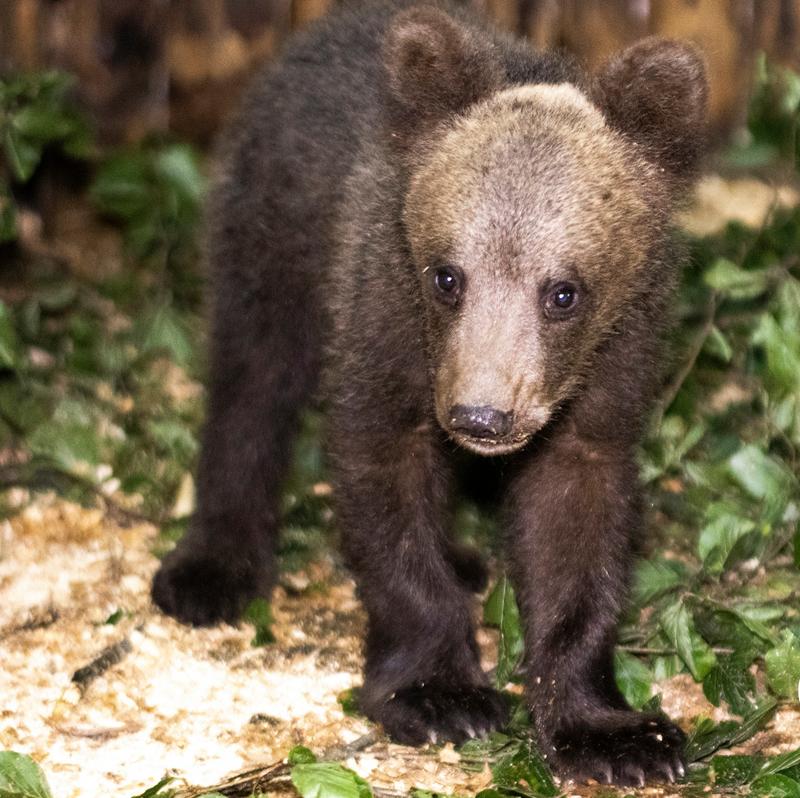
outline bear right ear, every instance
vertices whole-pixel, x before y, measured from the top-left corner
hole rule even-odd
[[[610,124],[643,149],[645,155],[669,174],[682,186],[694,177],[705,143],[705,126],[708,89],[705,62],[696,47],[687,43],[651,36],[629,47],[606,64],[595,78],[594,97]]]
[[[429,6],[415,6],[396,15],[391,23],[384,42],[384,62],[387,73],[393,132],[406,140],[428,130],[444,118],[459,112],[489,94],[501,85],[502,75],[500,65],[493,53],[483,44],[477,42],[469,30],[443,11]]]

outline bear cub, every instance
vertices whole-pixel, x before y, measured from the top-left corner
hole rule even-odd
[[[504,726],[508,709],[481,669],[474,636],[472,592],[484,583],[481,563],[450,538],[453,463],[458,450],[501,459],[506,556],[525,625],[526,694],[542,750],[561,775],[634,785],[683,775],[682,732],[663,715],[633,712],[614,684],[613,649],[642,527],[635,450],[660,384],[660,351],[680,259],[670,232],[670,215],[697,173],[706,105],[705,67],[693,47],[653,38],[632,45],[590,76],[562,55],[536,53],[525,43],[500,34],[453,3],[349,2],[299,36],[254,85],[226,135],[222,170],[211,197],[209,250],[213,304],[208,415],[198,473],[198,508],[190,530],[157,572],[152,593],[159,608],[196,626],[234,620],[252,597],[268,596],[274,581],[279,496],[300,408],[321,394],[328,411],[328,450],[343,550],[368,615],[362,708],[398,742],[462,741]]]

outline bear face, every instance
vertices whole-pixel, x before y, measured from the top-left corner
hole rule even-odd
[[[633,305],[655,288],[649,254],[664,242],[674,195],[693,169],[697,154],[687,146],[687,132],[702,119],[705,100],[702,63],[690,47],[653,39],[635,46],[606,67],[588,89],[567,83],[502,87],[491,52],[479,49],[453,19],[431,9],[414,9],[399,15],[388,37],[387,62],[395,104],[405,108],[396,135],[405,142],[408,182],[403,219],[425,303],[436,413],[440,425],[461,445],[479,454],[506,454],[524,446],[580,388],[592,370],[593,357]],[[664,118],[681,100],[680,123]],[[628,92],[616,93],[621,80],[627,82]]]
[[[664,194],[653,167],[607,124],[599,110],[575,87],[563,84],[507,89],[476,105],[439,139],[413,173],[405,204],[405,222],[428,313],[429,348],[434,358],[434,391],[438,421],[460,444],[480,454],[507,453],[524,445],[580,386],[591,367],[591,357],[630,305],[648,288],[647,255],[662,225]],[[498,408],[510,421],[501,435],[475,438],[452,407]]]

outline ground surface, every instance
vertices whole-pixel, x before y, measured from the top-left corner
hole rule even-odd
[[[336,695],[359,682],[362,616],[350,582],[330,563],[312,566],[307,573],[293,576],[274,596],[275,645],[252,648],[253,628],[246,624],[203,630],[188,629],[156,612],[149,601],[149,582],[159,560],[151,553],[157,531],[148,525],[120,527],[97,510],[87,510],[51,496],[43,496],[0,529],[0,645],[3,666],[0,672],[0,747],[30,754],[45,770],[56,798],[99,795],[131,798],[169,773],[196,785],[212,785],[238,771],[280,761],[294,745],[304,744],[319,753],[345,747],[374,730],[363,719],[345,716]],[[450,793],[474,793],[490,783],[489,771],[466,773],[453,749],[419,750],[389,745],[379,734],[374,743],[343,760],[378,788],[404,795],[413,787]],[[699,713],[722,717],[687,676],[662,684],[665,709],[686,728]],[[788,710],[779,713],[768,729],[749,741],[745,750],[774,754],[800,745],[800,713]],[[71,680],[76,671],[92,662],[109,646],[128,640],[130,646],[119,662],[89,682],[83,693]],[[480,631],[487,667],[492,666],[492,633]],[[591,788],[563,785],[568,795],[593,793]],[[675,792],[653,786],[641,794],[670,795]],[[125,614],[115,625],[105,621],[119,609]]]

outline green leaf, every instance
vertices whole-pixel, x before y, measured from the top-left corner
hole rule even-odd
[[[115,625],[119,623],[126,615],[125,611],[121,609],[117,609],[107,617],[103,624],[106,625]]]
[[[275,638],[271,630],[273,619],[269,602],[263,598],[257,598],[250,602],[243,615],[243,619],[247,622],[252,623],[255,627],[255,636],[251,642],[251,646],[258,647],[270,644],[275,642]]]
[[[0,244],[14,241],[17,237],[16,214],[16,205],[13,197],[7,185],[4,181],[0,180]]]
[[[774,315],[768,313],[761,315],[757,326],[752,335],[752,344],[763,347],[766,357],[766,371],[765,376],[769,389],[779,395],[796,391],[800,383],[800,347],[798,343],[799,334],[795,331],[787,328],[788,324],[781,324]],[[784,293],[796,293],[794,281],[786,283]],[[783,317],[789,322],[793,321],[792,312],[787,310]],[[798,301],[794,295],[790,301]]]
[[[722,573],[730,555],[739,541],[756,529],[755,523],[749,519],[741,517],[727,510],[725,505],[717,504],[710,507],[706,517],[711,519],[703,528],[698,539],[698,552],[704,564],[705,570],[714,575]]]
[[[733,350],[729,341],[716,325],[713,325],[709,334],[704,343],[704,350],[725,363],[730,363],[733,355]]]
[[[725,721],[717,725],[710,718],[701,718],[689,736],[684,749],[688,762],[695,762],[700,761],[721,748],[731,747],[747,740],[764,727],[774,713],[777,703],[774,699],[766,699],[750,714],[741,721]]]
[[[34,453],[50,460],[66,472],[80,475],[85,477],[91,475],[92,467],[98,464],[100,460],[97,432],[89,425],[71,422],[61,423],[56,420],[51,420],[37,427],[29,437],[29,446]]]
[[[651,698],[652,686],[652,673],[640,659],[625,651],[617,650],[614,655],[615,675],[616,684],[626,699],[634,708],[639,709]]]
[[[766,271],[749,271],[742,268],[733,262],[725,258],[718,258],[704,274],[704,280],[708,286],[734,299],[752,299],[764,293],[769,285],[769,277]]]
[[[190,362],[194,351],[183,319],[170,304],[163,303],[151,313],[145,316],[139,329],[139,336],[143,352],[169,352],[178,364],[185,365]]]
[[[20,137],[40,147],[52,142],[56,142],[65,139],[71,135],[76,126],[76,121],[61,110],[56,108],[32,104],[24,107],[14,114],[11,120],[11,124]]]
[[[498,687],[503,687],[511,678],[522,659],[524,648],[523,632],[518,608],[513,590],[506,576],[500,579],[487,600],[484,609],[484,622],[489,625],[498,627],[500,631],[498,659],[495,680]]]
[[[340,692],[337,696],[337,700],[341,707],[344,714],[349,717],[357,717],[361,715],[359,692],[359,688],[355,687]]]
[[[752,696],[755,689],[755,680],[750,672],[729,656],[718,657],[718,663],[703,680],[703,691],[705,695],[715,706],[719,706],[722,700],[726,701],[735,714],[744,716],[752,712],[755,706],[755,701]]]
[[[775,775],[763,776],[755,780],[750,786],[749,794],[754,797],[775,798],[800,798],[800,784],[795,780],[783,775]]]
[[[762,766],[759,772],[761,776],[776,774],[788,769],[800,765],[800,748],[799,748],[771,758]]]
[[[633,596],[635,606],[640,608],[649,605],[656,598],[672,590],[687,580],[687,572],[684,564],[674,561],[661,559],[659,560],[644,560],[639,563],[636,569]]]
[[[173,794],[172,790],[165,791],[162,789],[171,783],[175,780],[173,777],[165,777],[157,783],[143,792],[133,797],[134,798],[167,798]]]
[[[0,302],[0,368],[14,368],[18,365],[19,355],[19,343],[10,310],[1,300]]]
[[[199,167],[198,159],[192,148],[184,144],[177,144],[169,147],[157,156],[156,163],[156,170],[162,179],[176,194],[179,201],[199,206],[204,192],[204,179]]]
[[[40,161],[42,153],[41,147],[37,146],[26,140],[11,126],[6,126],[3,143],[8,163],[15,178],[22,183],[26,183],[32,176]]]
[[[749,783],[759,771],[761,760],[748,755],[727,755],[723,756],[714,756],[710,763],[710,777],[716,785],[729,786],[737,786]]]
[[[558,796],[560,792],[554,783],[552,775],[547,765],[541,755],[532,743],[524,742],[517,749],[502,757],[498,761],[492,768],[494,786],[512,791],[525,796]]]
[[[747,492],[756,499],[768,499],[777,494],[785,494],[797,483],[796,477],[784,463],[767,454],[760,447],[753,445],[743,447],[730,458],[729,463],[732,474]]]
[[[50,790],[43,772],[37,763],[28,756],[11,751],[1,751],[0,756],[0,798],[52,798]]]
[[[668,606],[661,614],[660,624],[664,633],[692,674],[696,681],[701,682],[716,664],[716,657],[711,649],[696,631],[693,621],[687,608],[681,599]]]
[[[316,763],[317,759],[314,753],[308,748],[301,745],[297,745],[290,750],[287,758],[288,764],[292,765],[311,764]]]
[[[800,689],[800,642],[790,630],[783,630],[781,643],[766,653],[765,658],[767,680],[771,689],[779,696],[797,700]]]
[[[303,798],[371,798],[373,792],[367,782],[352,771],[338,764],[328,763],[298,764],[292,768],[291,775],[292,783]]]

